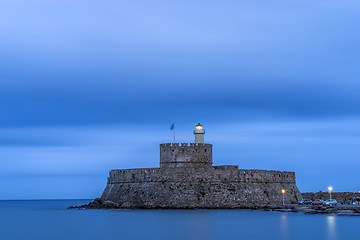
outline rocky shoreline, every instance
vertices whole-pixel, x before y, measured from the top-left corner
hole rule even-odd
[[[259,210],[268,211],[289,212],[297,212],[305,214],[313,215],[314,214],[335,214],[341,216],[360,216],[360,206],[358,205],[341,205],[328,207],[322,206],[316,206],[308,205],[304,206],[302,205],[287,205],[285,206],[272,206],[267,207],[259,208]]]
[[[126,202],[120,205],[120,204],[108,200],[103,202],[100,198],[96,198],[96,199],[88,204],[86,204],[78,206],[71,206],[67,208],[70,209],[251,209],[255,210],[260,209],[266,207],[264,206],[260,206],[256,205],[250,206],[240,206],[231,208],[229,207],[221,207],[203,208],[188,206],[190,207],[163,207],[159,206],[155,207],[135,207],[130,204],[132,203]]]
[[[322,206],[302,205],[298,205],[292,204],[290,205],[273,205],[275,206],[265,205],[241,206],[231,209],[246,209],[262,211],[290,212],[295,212],[312,215],[315,214],[335,214],[341,216],[360,216],[360,205],[341,205],[329,207]],[[79,206],[72,206],[67,209],[146,209],[144,208],[135,208],[130,205],[125,203],[121,205],[113,202],[109,201],[102,202],[100,198],[96,198],[96,199],[88,204],[83,205]],[[166,208],[156,207],[158,208],[150,208],[153,209],[170,209]],[[206,208],[209,209],[224,209],[215,207],[213,208]],[[181,208],[184,209],[198,209],[189,207],[190,208]],[[173,209],[180,209],[178,208],[170,208]]]

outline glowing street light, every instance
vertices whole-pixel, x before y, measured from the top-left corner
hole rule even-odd
[[[284,199],[285,189],[283,189],[281,190],[283,197],[283,205],[286,205],[284,203]]]
[[[331,186],[329,187],[328,188],[330,196],[330,201],[331,199],[331,191],[333,190]]]

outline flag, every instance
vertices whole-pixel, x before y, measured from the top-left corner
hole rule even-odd
[[[170,128],[170,130],[173,130],[175,128],[174,123],[173,123]]]

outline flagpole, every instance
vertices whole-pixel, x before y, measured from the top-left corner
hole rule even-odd
[[[174,124],[173,132],[174,144],[175,142],[175,126]]]

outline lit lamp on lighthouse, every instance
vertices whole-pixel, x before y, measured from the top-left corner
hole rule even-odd
[[[205,130],[204,132],[203,127],[199,122],[197,126],[196,124],[196,129],[194,131],[195,139],[195,143],[204,143],[204,138]]]

